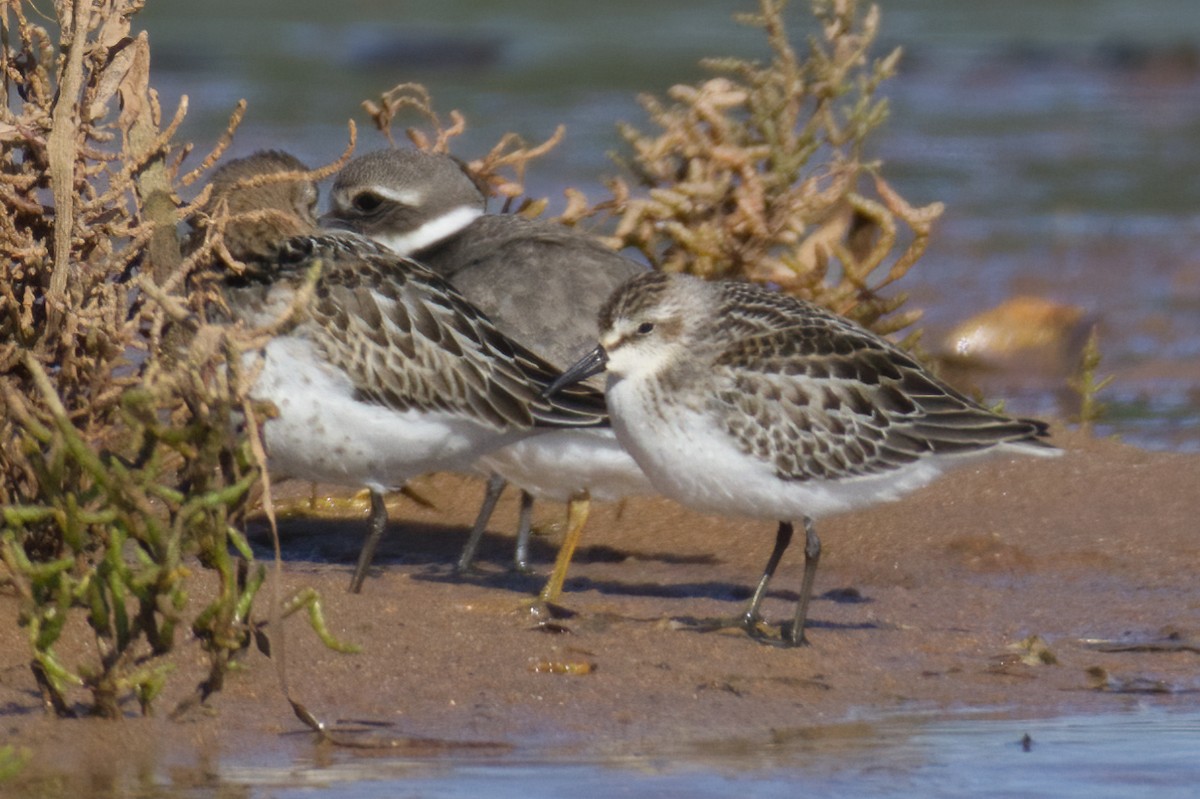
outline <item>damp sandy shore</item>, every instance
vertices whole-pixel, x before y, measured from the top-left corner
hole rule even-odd
[[[904,500],[824,521],[818,527],[824,546],[807,648],[783,649],[757,643],[738,633],[699,633],[680,620],[730,615],[739,611],[771,548],[772,526],[696,515],[660,498],[595,508],[563,602],[575,614],[548,630],[533,624],[524,604],[550,567],[558,534],[535,537],[535,577],[510,572],[516,498],[506,496],[483,544],[480,574],[461,578],[450,571],[482,494],[482,482],[454,476],[434,476],[419,487],[435,507],[422,509],[399,497],[392,505],[395,520],[361,596],[344,593],[364,525],[356,520],[283,521],[285,589],[317,588],[334,635],[362,646],[361,654],[343,655],[322,648],[299,616],[288,619],[282,656],[292,696],[350,740],[420,755],[480,748],[593,757],[727,741],[763,743],[852,719],[984,709],[1019,715],[1107,712],[1141,702],[1196,705],[1200,679],[1200,456],[1144,452],[1118,443],[1061,432],[1054,440],[1068,451],[1061,459],[999,459],[956,472]],[[16,628],[16,600],[7,590],[0,595],[0,744],[17,743],[33,752],[25,775],[195,766],[310,755],[316,744],[285,702],[276,663],[252,647],[222,693],[178,722],[139,718],[132,702],[126,722],[47,719],[29,671],[24,630]],[[784,560],[765,610],[771,622],[788,618],[800,580],[802,555],[798,546]],[[1046,664],[1012,647],[1033,634],[1044,640],[1057,663]],[[195,663],[184,663],[170,690],[179,692],[199,675],[199,651],[189,642]],[[553,528],[563,509],[539,505],[540,526]],[[1129,644],[1110,652],[1095,640]]]

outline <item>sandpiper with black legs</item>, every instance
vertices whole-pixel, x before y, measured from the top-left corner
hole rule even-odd
[[[661,493],[701,512],[775,520],[779,523],[774,547],[760,581],[739,623],[757,635],[760,604],[798,521],[804,526],[806,566],[795,616],[781,638],[787,644],[804,644],[804,628],[820,551],[814,519],[899,497],[932,481],[948,469],[983,456],[1007,454],[1056,455],[1061,451],[1044,442],[1048,428],[1041,421],[1013,418],[985,409],[931,374],[900,348],[846,319],[813,304],[748,283],[728,281],[707,282],[691,276],[653,272],[631,279],[610,298],[601,313],[599,346],[566,372],[551,391],[606,371],[606,394],[613,430]]]

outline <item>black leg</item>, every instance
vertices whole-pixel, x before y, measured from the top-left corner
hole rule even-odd
[[[514,565],[516,570],[523,573],[529,573],[531,570],[529,562],[529,547],[532,530],[532,511],[535,499],[529,492],[522,490],[520,500],[519,517],[517,541],[514,556]]]
[[[371,564],[377,547],[381,539],[387,524],[387,509],[381,492],[370,489],[371,505],[367,537],[362,547],[349,589],[351,593],[360,593],[368,569]]]
[[[792,522],[780,521],[774,547],[762,576],[742,617],[742,625],[750,635],[756,634],[759,617],[759,608],[766,594],[769,583],[774,574],[785,551],[790,543],[793,533]]]
[[[457,564],[458,571],[466,571],[471,569],[483,534],[503,491],[507,484],[507,480],[498,474],[494,473],[489,477],[486,487],[485,495],[469,538],[461,554]]]
[[[804,632],[808,608],[821,552],[821,543],[816,533],[812,519],[805,517],[804,524],[806,533],[805,554],[805,568],[800,598],[797,604],[795,617],[791,627],[786,637],[792,645],[802,645],[807,644]]]

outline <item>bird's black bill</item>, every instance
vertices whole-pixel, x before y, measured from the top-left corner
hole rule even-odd
[[[550,398],[566,387],[573,385],[603,371],[607,361],[607,354],[602,346],[598,346],[564,372],[542,392],[542,398]]]

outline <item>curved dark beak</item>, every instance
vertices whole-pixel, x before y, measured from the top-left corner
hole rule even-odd
[[[566,387],[576,384],[594,375],[604,371],[607,361],[607,354],[603,347],[599,345],[565,371],[542,392],[541,397],[550,398]]]

